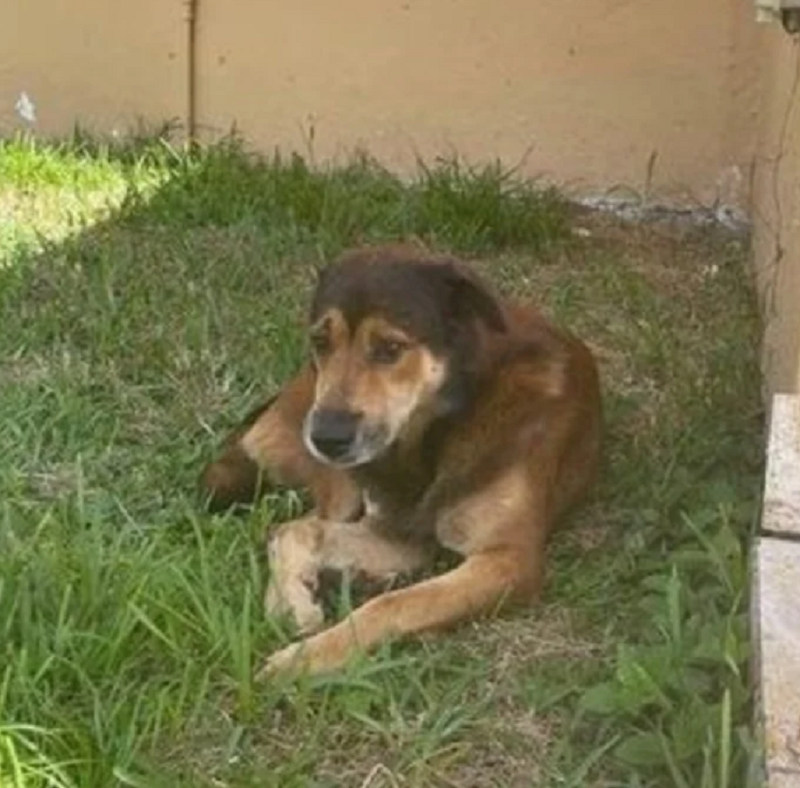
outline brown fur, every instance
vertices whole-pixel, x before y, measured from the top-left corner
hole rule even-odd
[[[320,672],[338,669],[357,648],[368,649],[389,638],[440,629],[511,603],[529,604],[538,597],[543,582],[545,542],[557,518],[584,493],[594,478],[599,451],[601,422],[598,378],[592,355],[579,340],[549,324],[531,305],[502,302],[461,261],[428,257],[405,247],[377,247],[348,253],[323,274],[311,308],[313,359],[282,391],[229,438],[220,458],[206,469],[202,484],[212,504],[221,508],[259,495],[259,481],[309,487],[316,505],[312,514],[280,527],[270,541],[271,577],[266,602],[271,612],[292,614],[306,638],[269,657],[261,676],[292,670]],[[442,548],[461,557],[461,563],[449,572],[372,598],[343,621],[325,630],[318,596],[319,577],[329,569],[383,581],[428,567]]]

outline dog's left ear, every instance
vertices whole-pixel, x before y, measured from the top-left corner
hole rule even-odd
[[[507,328],[505,318],[497,298],[477,276],[477,275],[464,265],[457,262],[448,262],[441,265],[441,274],[444,278],[449,298],[449,311],[456,320],[480,320],[489,328],[498,332],[504,332]]]

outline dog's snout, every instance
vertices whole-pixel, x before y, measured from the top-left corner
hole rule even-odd
[[[318,452],[322,455],[332,460],[340,459],[349,453],[356,439],[361,418],[360,414],[345,410],[328,409],[315,412],[312,417],[309,434],[309,438]]]

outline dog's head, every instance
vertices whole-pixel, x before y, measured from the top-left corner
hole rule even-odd
[[[323,271],[313,298],[310,319],[310,343],[317,372],[315,400],[304,422],[304,441],[309,451],[322,462],[346,468],[370,463],[405,436],[461,406],[468,383],[468,367],[477,350],[476,344],[481,324],[488,331],[505,331],[504,315],[496,299],[469,269],[455,260],[421,258],[413,254],[381,249],[350,253]]]

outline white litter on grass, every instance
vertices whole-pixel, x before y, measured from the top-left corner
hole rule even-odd
[[[26,92],[23,91],[15,104],[15,108],[20,117],[28,123],[33,124],[36,122],[36,109],[34,104]]]

